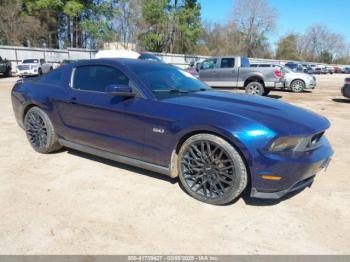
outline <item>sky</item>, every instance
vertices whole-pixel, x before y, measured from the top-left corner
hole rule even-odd
[[[272,45],[275,45],[279,38],[291,32],[298,33],[304,33],[308,27],[314,24],[323,24],[330,30],[344,35],[346,41],[350,43],[350,0],[333,0],[329,1],[323,0],[268,0],[271,6],[277,10],[278,16],[276,23],[276,31],[270,35],[270,41]],[[202,19],[213,22],[224,23],[229,17],[229,13],[233,6],[234,0],[199,0],[202,7]]]

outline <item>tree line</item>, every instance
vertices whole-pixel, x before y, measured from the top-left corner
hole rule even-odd
[[[323,25],[313,25],[303,34],[291,33],[281,38],[276,45],[276,51],[272,47],[269,38],[275,31],[276,27],[277,13],[269,4],[267,0],[239,0],[233,1],[232,9],[227,16],[223,15],[225,22],[221,23],[209,23],[201,19],[201,6],[199,0],[0,0],[0,44],[7,45],[19,45],[36,47],[59,48],[102,48],[105,42],[120,42],[126,49],[131,47],[147,51],[208,55],[246,55],[250,57],[265,58],[274,58],[290,60],[301,60],[330,63],[350,63],[350,46],[341,34],[332,32]]]

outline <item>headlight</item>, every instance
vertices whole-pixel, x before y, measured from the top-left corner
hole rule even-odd
[[[273,152],[277,152],[290,151],[294,150],[303,140],[303,137],[283,137],[276,139],[271,145],[269,150]]]

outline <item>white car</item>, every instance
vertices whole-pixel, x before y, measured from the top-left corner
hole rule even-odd
[[[53,65],[49,63],[46,63],[44,59],[24,59],[18,66],[17,64],[16,71],[17,75],[21,76],[35,76],[45,74],[52,70],[53,70]]]

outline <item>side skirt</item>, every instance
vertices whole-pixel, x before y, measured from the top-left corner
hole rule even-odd
[[[144,169],[169,176],[171,175],[170,169],[166,167],[161,166],[145,162],[140,160],[127,157],[119,155],[106,151],[95,148],[88,146],[76,143],[63,139],[59,139],[59,142],[62,146],[74,149],[78,151],[81,151],[89,154],[94,155],[111,160],[132,166],[138,167]]]

